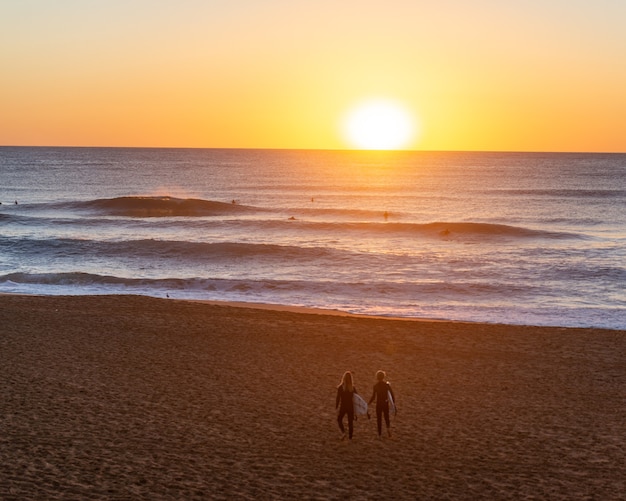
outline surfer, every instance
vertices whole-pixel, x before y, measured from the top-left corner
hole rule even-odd
[[[352,373],[350,371],[346,371],[343,375],[341,383],[337,388],[336,405],[338,412],[337,420],[339,428],[342,434],[341,439],[345,439],[346,435],[343,422],[343,418],[347,415],[348,421],[348,434],[350,441],[353,436],[354,406],[353,397],[357,392],[354,386]]]
[[[395,400],[395,396],[389,382],[385,381],[386,375],[384,371],[380,370],[376,373],[377,381],[373,388],[373,393],[368,403],[369,404],[376,400],[376,412],[378,437],[381,438],[382,424],[382,418],[384,415],[388,436],[391,437],[389,412],[390,406],[390,397],[392,400],[391,404],[394,405]]]

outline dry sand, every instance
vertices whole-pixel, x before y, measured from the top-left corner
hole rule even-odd
[[[624,331],[524,327],[438,322],[413,322],[276,311],[140,297],[52,297],[0,296],[0,500],[48,499],[517,499],[626,499],[626,337]],[[353,370],[358,391],[369,398],[376,370],[385,369],[398,397],[399,413],[392,421],[393,438],[377,441],[375,420],[359,419],[353,442],[340,441],[335,419],[335,389],[345,369]]]

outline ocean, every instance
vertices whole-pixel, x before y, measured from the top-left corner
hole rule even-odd
[[[59,295],[106,294],[136,294],[183,299],[223,300],[323,308],[361,314],[513,324],[626,329],[626,154],[326,151],[283,150],[0,147],[0,293]]]

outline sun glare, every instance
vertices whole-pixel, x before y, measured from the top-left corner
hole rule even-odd
[[[361,103],[347,113],[343,126],[343,132],[348,142],[355,148],[374,150],[384,150],[401,149],[407,147],[414,138],[416,130],[414,120],[410,113],[401,104],[387,100],[374,100]]]

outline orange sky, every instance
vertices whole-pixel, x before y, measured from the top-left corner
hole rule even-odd
[[[341,133],[341,118],[355,103],[368,98],[387,98],[402,102],[419,123],[421,134],[406,148],[432,150],[600,151],[626,151],[626,3],[615,0],[516,2],[445,0],[439,2],[327,0],[128,0],[91,1],[73,0],[22,0],[0,3],[0,145],[42,145],[309,148],[333,149],[350,147]]]

